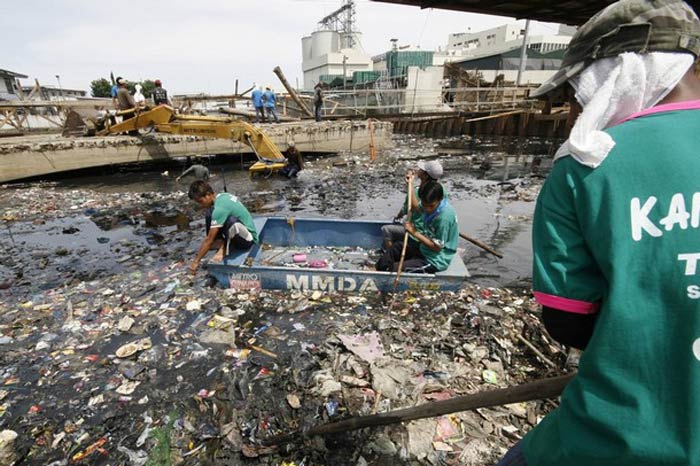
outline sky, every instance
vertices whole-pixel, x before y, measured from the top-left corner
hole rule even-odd
[[[171,94],[232,94],[236,78],[241,91],[254,84],[270,84],[278,90],[282,87],[271,69],[279,65],[290,83],[303,83],[301,64],[301,38],[316,30],[318,21],[341,5],[341,0],[124,0],[117,2],[86,0],[27,0],[12,2],[3,0],[0,4],[0,28],[5,39],[0,58],[0,68],[30,75],[21,84],[30,85],[36,77],[43,85],[58,86],[57,75],[63,88],[89,90],[90,82],[101,77],[108,78],[111,71],[130,80],[160,79]],[[356,10],[357,29],[362,32],[362,46],[369,55],[377,55],[390,49],[390,38],[397,38],[400,45],[417,45],[428,51],[446,45],[449,33],[484,30],[514,21],[510,18],[388,4],[358,0]],[[557,24],[532,22],[532,34],[556,34]]]

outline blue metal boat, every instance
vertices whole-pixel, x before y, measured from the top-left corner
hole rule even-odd
[[[330,219],[259,217],[254,219],[261,240],[248,251],[233,251],[220,263],[209,262],[208,270],[224,287],[242,289],[268,289],[313,290],[332,292],[352,292],[393,291],[396,273],[375,271],[373,266],[377,251],[382,245],[381,226],[387,222]],[[397,287],[398,291],[411,290],[457,291],[469,276],[468,269],[457,254],[446,271],[430,274],[402,273]]]

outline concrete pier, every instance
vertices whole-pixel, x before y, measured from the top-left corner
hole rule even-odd
[[[74,170],[119,164],[160,161],[175,157],[202,154],[232,155],[253,153],[245,144],[230,140],[160,134],[154,132],[137,137],[121,136],[68,138],[57,135],[42,135],[0,138],[0,183]],[[377,151],[391,146],[393,125],[389,122],[371,121],[372,137],[368,120],[344,121],[302,122],[260,125],[281,151],[286,151],[289,142],[293,141],[302,153],[330,153],[342,151],[369,152],[370,139]]]

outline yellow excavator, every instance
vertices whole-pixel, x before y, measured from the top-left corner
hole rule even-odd
[[[286,166],[288,161],[268,136],[262,131],[249,123],[224,117],[214,117],[183,115],[177,115],[172,107],[165,105],[161,105],[141,112],[137,109],[124,111],[119,113],[135,113],[134,117],[126,119],[121,123],[110,125],[106,119],[104,129],[97,134],[101,135],[125,133],[139,129],[152,127],[159,132],[173,134],[198,136],[233,140],[241,142],[251,147],[256,156],[258,161],[249,168],[251,173],[266,172],[274,172]]]

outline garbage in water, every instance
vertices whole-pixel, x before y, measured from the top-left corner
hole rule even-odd
[[[510,164],[505,190],[503,169],[495,162],[505,155],[490,142],[396,137],[397,146],[372,164],[355,153],[311,161],[296,180],[250,180],[245,172],[227,174],[227,180],[254,214],[304,215],[391,220],[403,201],[403,174],[421,157],[438,157],[439,144],[468,144],[472,154],[443,158],[447,191],[459,214],[462,228],[495,244],[507,257],[501,262],[463,243],[462,255],[475,278],[455,293],[415,289],[392,297],[378,294],[223,289],[209,286],[205,269],[193,277],[186,270],[203,236],[203,217],[179,186],[147,181],[150,175],[114,177],[118,192],[84,180],[24,184],[0,188],[1,246],[0,279],[0,464],[159,464],[167,458],[173,464],[375,464],[379,462],[490,465],[550,409],[550,403],[533,402],[462,413],[280,446],[262,446],[259,440],[328,422],[441,400],[494,387],[502,387],[549,375],[552,369],[521,338],[565,371],[568,353],[543,332],[537,307],[529,291],[529,222],[542,178],[528,175],[527,160],[547,152],[546,148],[525,144],[521,164]],[[296,264],[300,267],[370,267],[375,251],[309,248],[290,250],[265,249],[270,264]],[[488,173],[471,169],[480,159],[494,161]],[[221,179],[211,180],[219,190]]]

